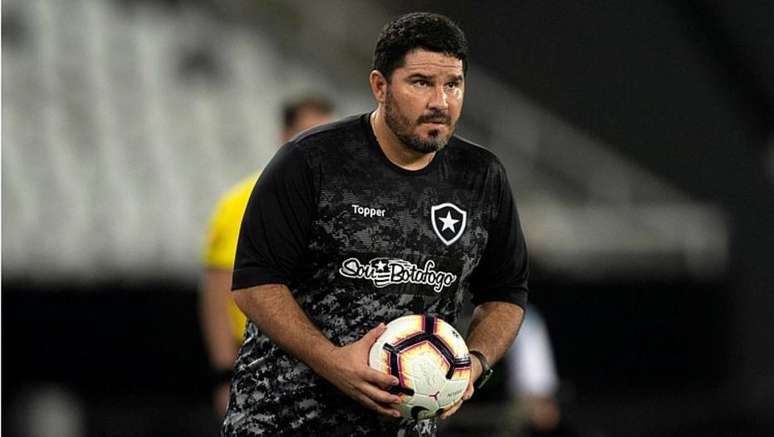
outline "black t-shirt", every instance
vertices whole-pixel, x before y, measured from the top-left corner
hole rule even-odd
[[[455,325],[466,291],[471,292],[474,305],[489,301],[504,301],[524,306],[527,298],[527,252],[516,208],[503,166],[491,152],[456,136],[420,171],[408,171],[392,163],[381,151],[365,114],[310,130],[283,146],[259,178],[244,215],[239,238],[233,278],[233,290],[271,283],[286,284],[305,313],[334,344],[343,345],[355,341],[376,325],[410,313],[430,313]],[[238,358],[224,430],[226,435],[281,435],[326,430],[325,435],[395,435],[401,425],[399,420],[384,418],[352,401],[293,357],[283,352],[249,321],[246,337]],[[423,434],[433,434],[434,423],[421,423]]]

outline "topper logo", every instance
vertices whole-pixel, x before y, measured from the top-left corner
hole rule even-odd
[[[385,216],[386,210],[360,206],[361,205],[352,204],[353,209],[353,213],[361,215],[365,217],[381,217]]]

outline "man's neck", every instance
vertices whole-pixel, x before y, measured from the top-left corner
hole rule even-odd
[[[404,144],[394,133],[385,122],[383,107],[380,107],[370,115],[370,122],[379,146],[390,161],[396,165],[404,169],[414,171],[424,169],[433,159],[436,152],[426,153],[422,153],[411,149]]]

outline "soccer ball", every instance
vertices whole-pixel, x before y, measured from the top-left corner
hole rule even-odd
[[[460,335],[451,325],[436,317],[424,315],[407,315],[394,320],[387,324],[385,331],[370,348],[369,365],[373,368],[399,378],[399,384],[388,391],[401,397],[401,402],[395,405],[403,417],[417,420],[428,419],[440,414],[447,409],[462,397],[467,388],[471,371],[471,363],[466,344]]]

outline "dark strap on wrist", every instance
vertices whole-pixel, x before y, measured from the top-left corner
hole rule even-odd
[[[478,359],[482,367],[482,372],[478,379],[474,383],[474,388],[479,389],[484,386],[484,385],[491,376],[493,371],[485,356],[481,352],[474,350],[470,350],[469,353],[474,356]]]
[[[472,350],[468,352],[477,358],[481,364],[482,368],[482,374],[487,372],[491,367],[488,362],[485,356],[481,352],[474,350]]]
[[[211,374],[211,382],[213,386],[218,386],[224,384],[230,383],[231,379],[233,375],[233,369],[228,368],[226,369],[214,369]]]

